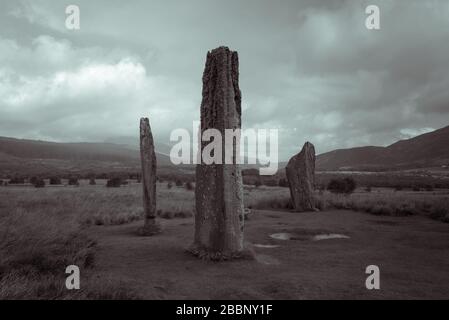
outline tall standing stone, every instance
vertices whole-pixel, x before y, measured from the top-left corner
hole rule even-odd
[[[203,77],[203,85],[201,109],[201,136],[206,129],[216,129],[221,133],[222,163],[205,164],[202,159],[196,168],[196,188],[195,192],[196,202],[195,227],[195,237],[191,252],[202,258],[214,260],[224,260],[239,257],[243,249],[243,213],[244,209],[243,202],[242,175],[236,158],[239,154],[238,145],[234,139],[231,144],[232,148],[225,148],[225,129],[241,129],[241,93],[239,87],[238,56],[237,52],[230,51],[227,47],[220,47],[208,52]],[[233,151],[231,164],[224,164],[225,152]],[[200,142],[200,154],[209,142]]]
[[[315,211],[314,191],[315,175],[315,148],[310,142],[306,142],[302,148],[301,152],[291,158],[288,163],[286,169],[286,174],[289,184],[292,202],[295,210],[300,212],[305,211]]]
[[[145,219],[144,226],[140,231],[142,235],[152,235],[159,232],[160,228],[156,221],[156,182],[157,178],[156,173],[156,155],[155,155],[153,138],[148,118],[140,118],[140,149],[142,172],[142,176],[141,180],[143,188],[143,199],[144,217]]]

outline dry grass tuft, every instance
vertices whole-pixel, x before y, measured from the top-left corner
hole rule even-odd
[[[0,197],[0,299],[109,299],[136,298],[133,292],[111,281],[107,284],[93,285],[90,276],[94,271],[95,261],[95,242],[87,236],[86,231],[87,226],[86,219],[97,209],[106,211],[107,201],[90,196],[90,192],[81,188],[73,189],[11,189],[3,188]],[[80,267],[83,278],[81,290],[66,290],[65,285],[66,276],[65,271],[67,266],[73,264]],[[116,212],[124,207],[116,208],[112,207],[111,212]],[[120,215],[110,215],[114,219]],[[122,200],[128,197],[117,197]]]
[[[337,195],[326,192],[317,196],[317,201],[318,205],[321,210],[332,209],[346,209],[367,212],[375,215],[396,216],[423,215],[427,216],[433,219],[448,222],[449,214],[449,196],[434,196],[430,194],[415,195],[406,193],[389,192],[384,192],[375,194],[371,193],[356,193],[349,196],[341,195]]]

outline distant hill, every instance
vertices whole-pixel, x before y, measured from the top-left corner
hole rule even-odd
[[[4,154],[21,158],[38,159],[51,159],[74,160],[88,160],[111,161],[122,161],[137,160],[139,156],[137,152],[123,145],[108,143],[60,143],[12,138],[0,137],[0,152]]]
[[[140,146],[139,145],[139,137],[125,136],[119,136],[117,137],[111,137],[104,141],[105,143],[109,143],[123,145],[127,147],[135,150],[139,150]],[[164,155],[169,156],[171,149],[172,145],[158,141],[156,137],[155,138],[155,143],[156,153],[158,153]]]
[[[340,149],[318,155],[316,164],[317,170],[324,171],[343,170],[378,171],[389,170],[412,169],[418,168],[440,166],[449,164],[449,126],[424,134],[409,139],[399,141],[387,147],[380,147],[370,146],[347,149]]]
[[[75,172],[92,172],[99,173],[115,171],[140,171],[140,160],[138,140],[125,137],[110,140],[118,143],[107,142],[101,143],[61,143],[0,137],[0,175],[17,174],[53,173],[57,172],[64,174]],[[386,147],[367,146],[348,149],[340,149],[318,155],[316,166],[318,171],[354,170],[361,171],[381,171],[411,169],[449,165],[449,126],[406,140],[402,140]],[[195,165],[174,166],[169,159],[170,145],[156,142],[156,153],[158,164],[158,172],[194,174]],[[246,165],[242,168],[250,168],[255,166]],[[282,163],[279,167],[284,167],[286,163]]]
[[[68,172],[81,172],[90,171],[99,172],[140,170],[140,155],[138,149],[134,146],[129,146],[124,144],[104,143],[62,143],[12,138],[0,137],[0,174],[5,174],[22,173],[26,174],[33,173],[45,173],[53,171]],[[158,167],[171,166],[170,158],[164,154],[156,152]]]

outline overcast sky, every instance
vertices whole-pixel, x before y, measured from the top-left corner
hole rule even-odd
[[[368,145],[387,145],[395,141],[449,125],[449,1],[420,0],[384,1],[250,0],[108,1],[36,1],[0,0],[0,136],[60,141],[102,141],[119,136],[137,136],[140,116],[149,116],[156,140],[168,142],[170,131],[175,128],[191,128],[193,120],[198,120],[201,97],[201,79],[207,51],[221,45],[225,45],[239,52],[244,128],[279,128],[280,158],[284,160],[297,153],[307,139],[314,143],[318,153],[334,149]],[[65,26],[65,7],[70,4],[78,5],[81,12],[81,30],[67,30]],[[380,6],[380,30],[368,30],[365,26],[365,6],[372,4]]]

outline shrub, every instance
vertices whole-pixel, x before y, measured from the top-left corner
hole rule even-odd
[[[108,212],[106,213],[104,212],[96,213],[92,216],[87,217],[81,222],[85,225],[95,225],[99,226],[106,225],[104,226],[111,225],[120,225],[132,222],[138,220],[142,219],[143,215],[143,212],[138,210],[131,210],[124,212],[117,212],[112,214]]]
[[[372,190],[371,186],[367,186],[365,189],[366,192],[371,192]]]
[[[22,177],[17,176],[10,179],[9,184],[23,184],[25,183],[25,179]]]
[[[61,183],[61,179],[58,177],[50,177],[49,182],[50,185],[60,185]]]
[[[175,209],[172,211],[168,210],[164,210],[158,209],[157,212],[157,216],[163,219],[186,218],[188,218],[193,217],[193,213],[190,211],[189,210]]]
[[[68,185],[79,186],[79,183],[78,178],[74,177],[70,177],[68,180]]]
[[[189,181],[190,182],[186,182],[185,187],[187,190],[192,191],[194,189],[193,184]]]
[[[279,186],[282,187],[289,187],[289,184],[287,179],[285,178],[281,178],[279,181]]]
[[[120,187],[122,185],[122,181],[121,178],[117,177],[116,177],[109,179],[107,182],[106,187]]]
[[[40,179],[36,179],[33,184],[35,188],[41,188],[45,187],[45,182],[44,180],[39,178]]]
[[[89,185],[96,185],[96,183],[95,178],[90,178],[89,181]]]
[[[177,187],[181,187],[183,185],[182,181],[178,179],[177,181],[176,179],[176,183],[175,183]]]
[[[449,213],[447,214],[442,218],[441,219],[442,222],[449,223]]]
[[[431,208],[430,212],[429,217],[435,220],[438,220],[446,222],[445,219],[449,213],[448,209],[442,206],[435,206]]]
[[[99,173],[101,174],[97,174],[96,177],[98,179],[108,179],[108,174],[104,173]]]
[[[412,191],[417,192],[421,191],[420,187],[418,186],[413,186]]]
[[[254,183],[254,186],[257,188],[262,185],[262,182],[260,180],[256,180]]]
[[[167,184],[167,188],[170,189],[171,189],[173,185],[171,184],[173,183],[169,182]]]
[[[29,179],[29,183],[32,183],[30,184],[35,185],[38,180],[39,179],[35,176],[34,176]]]
[[[193,213],[190,211],[185,211],[182,210],[175,212],[175,214],[174,214],[176,218],[188,218],[193,217]]]
[[[351,177],[349,177],[344,179],[346,182],[346,187],[347,185],[346,192],[344,193],[349,193],[347,194],[354,192],[354,191],[356,188],[356,184],[355,180]]]
[[[293,209],[293,206],[290,198],[288,197],[278,197],[276,198],[270,198],[262,199],[257,202],[253,205],[251,207],[255,209],[267,210],[272,209]]]
[[[351,194],[354,190],[355,190],[356,186],[355,180],[351,177],[345,177],[347,178],[337,179],[332,179],[329,183],[327,187],[327,189],[333,193]]]
[[[377,204],[370,208],[368,208],[368,212],[375,215],[385,215],[387,216],[392,215],[393,212],[391,207],[389,205],[385,204]]]
[[[160,216],[163,219],[173,219],[175,216],[173,212],[169,211],[161,211]]]

